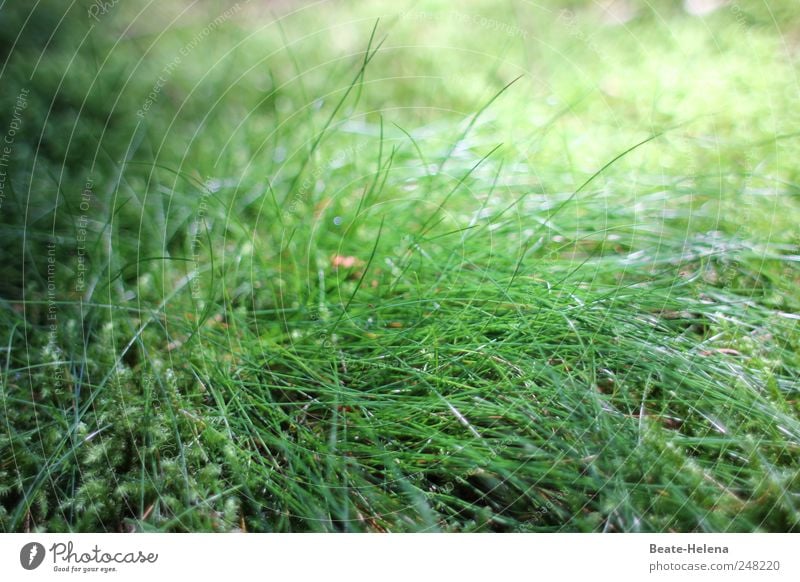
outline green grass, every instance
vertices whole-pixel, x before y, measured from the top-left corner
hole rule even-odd
[[[734,4],[702,18],[687,16],[675,2],[634,3],[639,13],[623,26],[602,25],[594,2],[509,3],[503,7],[471,2],[455,13],[442,2],[282,5],[271,14],[258,4],[118,3],[92,21],[88,3],[70,10],[3,6],[0,132],[17,119],[0,209],[0,362],[0,527],[5,531],[797,531],[800,527],[800,235],[797,46],[800,12],[788,1]]]

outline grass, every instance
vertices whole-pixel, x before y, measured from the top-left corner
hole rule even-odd
[[[277,6],[274,14],[249,3],[114,5],[94,21],[89,8],[2,7],[1,131],[15,126],[0,209],[3,368],[0,374],[0,525],[3,531],[797,531],[800,526],[800,338],[797,69],[799,15],[790,0],[729,6],[702,18],[686,15],[675,2],[632,3],[639,12],[623,26],[602,25],[594,2],[489,5],[469,2],[457,13],[436,2]]]

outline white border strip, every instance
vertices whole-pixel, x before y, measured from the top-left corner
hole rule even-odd
[[[350,534],[1,534],[0,539],[0,580],[169,580],[249,580],[392,581],[529,580],[662,580],[800,580],[800,536],[791,534]],[[20,561],[41,562],[35,569],[25,570]]]

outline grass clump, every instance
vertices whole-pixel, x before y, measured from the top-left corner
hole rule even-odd
[[[10,127],[14,99],[26,95],[2,206],[4,366],[0,386],[0,523],[5,531],[797,531],[800,516],[798,378],[800,352],[797,218],[795,65],[784,42],[797,25],[787,1],[779,23],[722,10],[698,20],[669,3],[641,5],[624,29],[601,22],[589,3],[516,8],[490,17],[476,4],[456,14],[431,3],[401,12],[389,5],[347,6],[330,29],[331,7],[269,16],[254,6],[207,5],[201,12],[178,3],[146,7],[146,19],[122,3],[95,26],[73,10],[54,23],[34,9],[2,9],[27,25],[2,31],[5,39],[21,34],[6,55],[3,127]]]

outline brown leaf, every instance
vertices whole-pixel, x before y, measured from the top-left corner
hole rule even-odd
[[[338,254],[331,257],[331,263],[332,267],[337,268],[341,267],[346,268],[351,268],[357,266],[363,266],[365,263],[356,257],[339,255]]]

